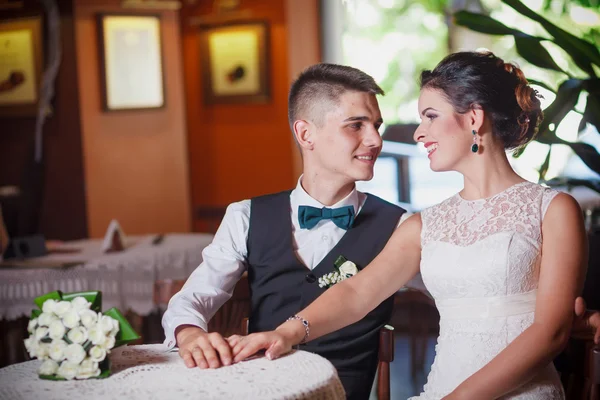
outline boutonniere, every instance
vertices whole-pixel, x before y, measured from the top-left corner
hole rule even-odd
[[[329,273],[324,275],[318,279],[319,287],[324,289],[324,287],[328,288],[339,282],[340,282],[357,274],[358,273],[358,269],[355,263],[346,259],[343,255],[339,255],[334,264],[336,271]]]

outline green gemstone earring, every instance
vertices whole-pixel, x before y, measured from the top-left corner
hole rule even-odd
[[[474,153],[477,153],[479,149],[479,145],[477,143],[477,134],[476,130],[472,130],[473,138],[473,143],[471,147],[471,151]]]

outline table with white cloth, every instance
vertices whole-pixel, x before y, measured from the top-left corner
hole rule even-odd
[[[0,400],[54,399],[59,400],[72,399],[101,400],[126,398],[130,400],[143,399],[313,399],[331,400],[345,399],[344,390],[333,365],[323,357],[309,352],[295,351],[273,361],[260,357],[217,369],[187,368],[176,352],[165,352],[163,345],[140,345],[114,349],[111,355],[112,375],[105,379],[97,379],[62,381],[51,381],[39,379],[36,372],[42,361],[34,360],[13,365],[0,369]]]
[[[147,315],[154,309],[153,298],[154,281],[162,279],[186,279],[202,260],[202,251],[212,240],[213,234],[167,234],[159,244],[153,245],[156,235],[138,236],[127,237],[129,245],[124,251],[107,253],[102,252],[102,240],[95,239],[64,242],[64,249],[78,249],[73,253],[59,253],[37,258],[27,259],[27,267],[0,267],[0,319],[11,320],[28,315],[35,306],[33,301],[36,297],[55,290],[66,292],[90,290],[101,290],[103,297],[103,309],[115,307],[124,312],[130,310],[139,315]],[[43,267],[51,264],[58,265],[71,265],[62,267]]]

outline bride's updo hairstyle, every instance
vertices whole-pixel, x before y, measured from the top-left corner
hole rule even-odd
[[[538,97],[537,92],[530,87],[522,71],[512,63],[507,63],[490,52],[457,52],[446,57],[431,71],[427,70],[422,72],[420,80],[421,89],[436,89],[442,92],[454,108],[457,113],[463,114],[474,107],[481,106],[491,123],[493,134],[501,139],[506,149],[513,149],[525,145],[535,137],[543,115]]]

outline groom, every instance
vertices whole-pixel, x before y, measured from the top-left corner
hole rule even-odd
[[[341,255],[361,268],[369,264],[385,245],[397,225],[404,210],[369,194],[358,192],[354,182],[372,179],[374,163],[381,150],[382,141],[378,130],[382,121],[376,97],[382,90],[368,74],[350,67],[319,63],[306,69],[291,86],[289,97],[289,122],[303,159],[303,173],[295,189],[230,204],[212,243],[203,252],[203,262],[192,274],[181,291],[172,298],[163,319],[167,347],[171,348],[177,345],[187,367],[214,368],[232,363],[231,349],[227,341],[217,333],[207,333],[207,322],[230,297],[237,281],[247,270],[251,293],[250,332],[272,330],[318,297],[327,288],[319,286],[319,278],[333,271],[336,259]],[[367,399],[376,372],[378,345],[378,330],[390,319],[393,303],[391,297],[358,323],[299,347],[323,356],[334,363],[349,399]],[[598,329],[600,316],[586,319]]]
[[[371,76],[351,67],[320,63],[306,69],[291,86],[289,97],[289,122],[303,159],[303,173],[295,189],[231,204],[213,241],[203,252],[203,264],[194,271],[181,291],[173,297],[163,318],[167,346],[172,347],[176,344],[187,366],[214,367],[231,363],[231,351],[227,342],[218,333],[206,333],[207,322],[230,297],[237,281],[247,270],[251,296],[250,332],[271,330],[314,300],[328,288],[319,285],[319,278],[335,271],[334,262],[341,255],[360,268],[367,266],[383,248],[397,225],[404,210],[375,196],[358,192],[354,182],[372,179],[374,164],[382,148],[382,139],[378,130],[383,123],[376,96],[384,93]],[[379,330],[390,318],[394,301],[390,297],[360,322],[300,347],[324,356],[335,365],[349,399],[367,399],[376,372]]]

